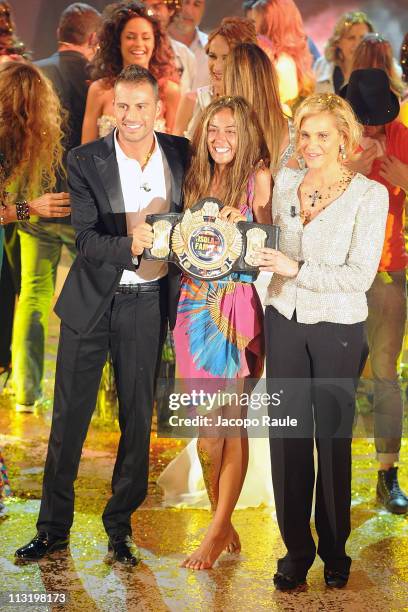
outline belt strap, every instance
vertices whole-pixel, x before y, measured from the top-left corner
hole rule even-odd
[[[122,284],[118,285],[116,293],[123,294],[135,294],[151,292],[158,292],[160,289],[160,283],[157,281],[147,283],[137,283],[128,285]]]

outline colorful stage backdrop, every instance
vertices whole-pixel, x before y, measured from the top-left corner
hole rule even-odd
[[[378,31],[390,39],[397,53],[403,36],[408,29],[408,9],[407,0],[362,0],[358,2],[354,0],[299,0],[298,5],[305,20],[307,32],[314,39],[321,51],[332,29],[334,23],[340,14],[346,11],[359,9],[367,12],[374,22]],[[48,55],[54,51],[56,43],[55,36],[55,31],[59,15],[63,9],[71,3],[69,0],[10,0],[14,9],[19,34],[33,52],[35,60]],[[226,15],[241,15],[241,0],[207,0],[207,7],[205,19],[202,25],[204,30],[208,31]],[[109,3],[104,0],[89,0],[90,4],[101,10]]]

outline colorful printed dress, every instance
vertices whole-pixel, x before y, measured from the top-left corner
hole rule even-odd
[[[8,478],[6,467],[3,457],[0,450],[0,518],[4,512],[4,507],[1,501],[4,497],[12,496],[10,485]]]
[[[256,378],[262,375],[264,356],[263,333],[263,309],[253,283],[253,274],[234,273],[218,281],[203,281],[183,276],[176,324],[173,335],[175,345],[177,378],[189,379],[225,378],[247,377]],[[253,220],[251,206],[253,198],[253,177],[250,178],[248,204],[241,205],[240,213],[249,221]]]

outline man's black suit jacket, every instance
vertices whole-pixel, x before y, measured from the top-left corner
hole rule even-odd
[[[88,86],[87,59],[80,53],[76,51],[59,51],[47,58],[37,61],[36,65],[51,81],[64,109],[67,113],[67,119],[64,125],[64,153],[63,164],[66,169],[68,151],[81,144],[81,134],[88,90]],[[61,172],[57,176],[57,182],[54,192],[67,191],[66,174]],[[69,224],[70,217],[56,218],[47,219],[46,221]]]
[[[70,270],[55,308],[57,314],[63,322],[74,330],[84,334],[91,331],[108,307],[119,283],[122,273],[125,269],[133,271],[139,266],[133,263],[131,251],[132,237],[127,236],[126,216],[114,143],[114,132],[106,137],[73,149],[68,156],[68,185],[71,198],[72,222],[75,229],[78,254]],[[168,162],[171,176],[171,212],[181,212],[183,208],[182,186],[189,153],[189,142],[184,138],[156,133],[159,145]],[[171,328],[175,324],[179,291],[179,273],[175,266],[169,264],[169,319]]]

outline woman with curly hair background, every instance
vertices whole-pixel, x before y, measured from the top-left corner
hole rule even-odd
[[[89,88],[81,141],[84,143],[106,135],[115,127],[113,116],[113,85],[122,68],[132,64],[137,64],[149,70],[159,83],[159,93],[163,108],[162,115],[156,126],[156,130],[171,132],[180,96],[179,77],[175,63],[175,57],[168,37],[163,31],[159,22],[142,2],[134,0],[128,2],[120,2],[107,6],[104,12],[102,28],[99,34],[99,49],[93,61],[92,75],[95,80]]]
[[[50,305],[54,289],[56,262],[52,262],[43,254],[42,241],[44,230],[41,220],[31,219],[29,215],[39,217],[64,217],[70,215],[69,195],[65,193],[49,193],[55,188],[57,172],[62,172],[62,118],[60,104],[50,81],[33,65],[20,62],[9,62],[0,66],[0,140],[1,164],[0,190],[2,194],[0,210],[0,226],[19,220],[18,232],[21,245],[21,290],[14,322],[13,352],[13,382],[15,387],[17,407],[28,412],[40,395],[43,370],[44,348]],[[0,227],[0,260],[3,250],[3,227]],[[59,225],[55,223],[55,231],[59,232]]]

